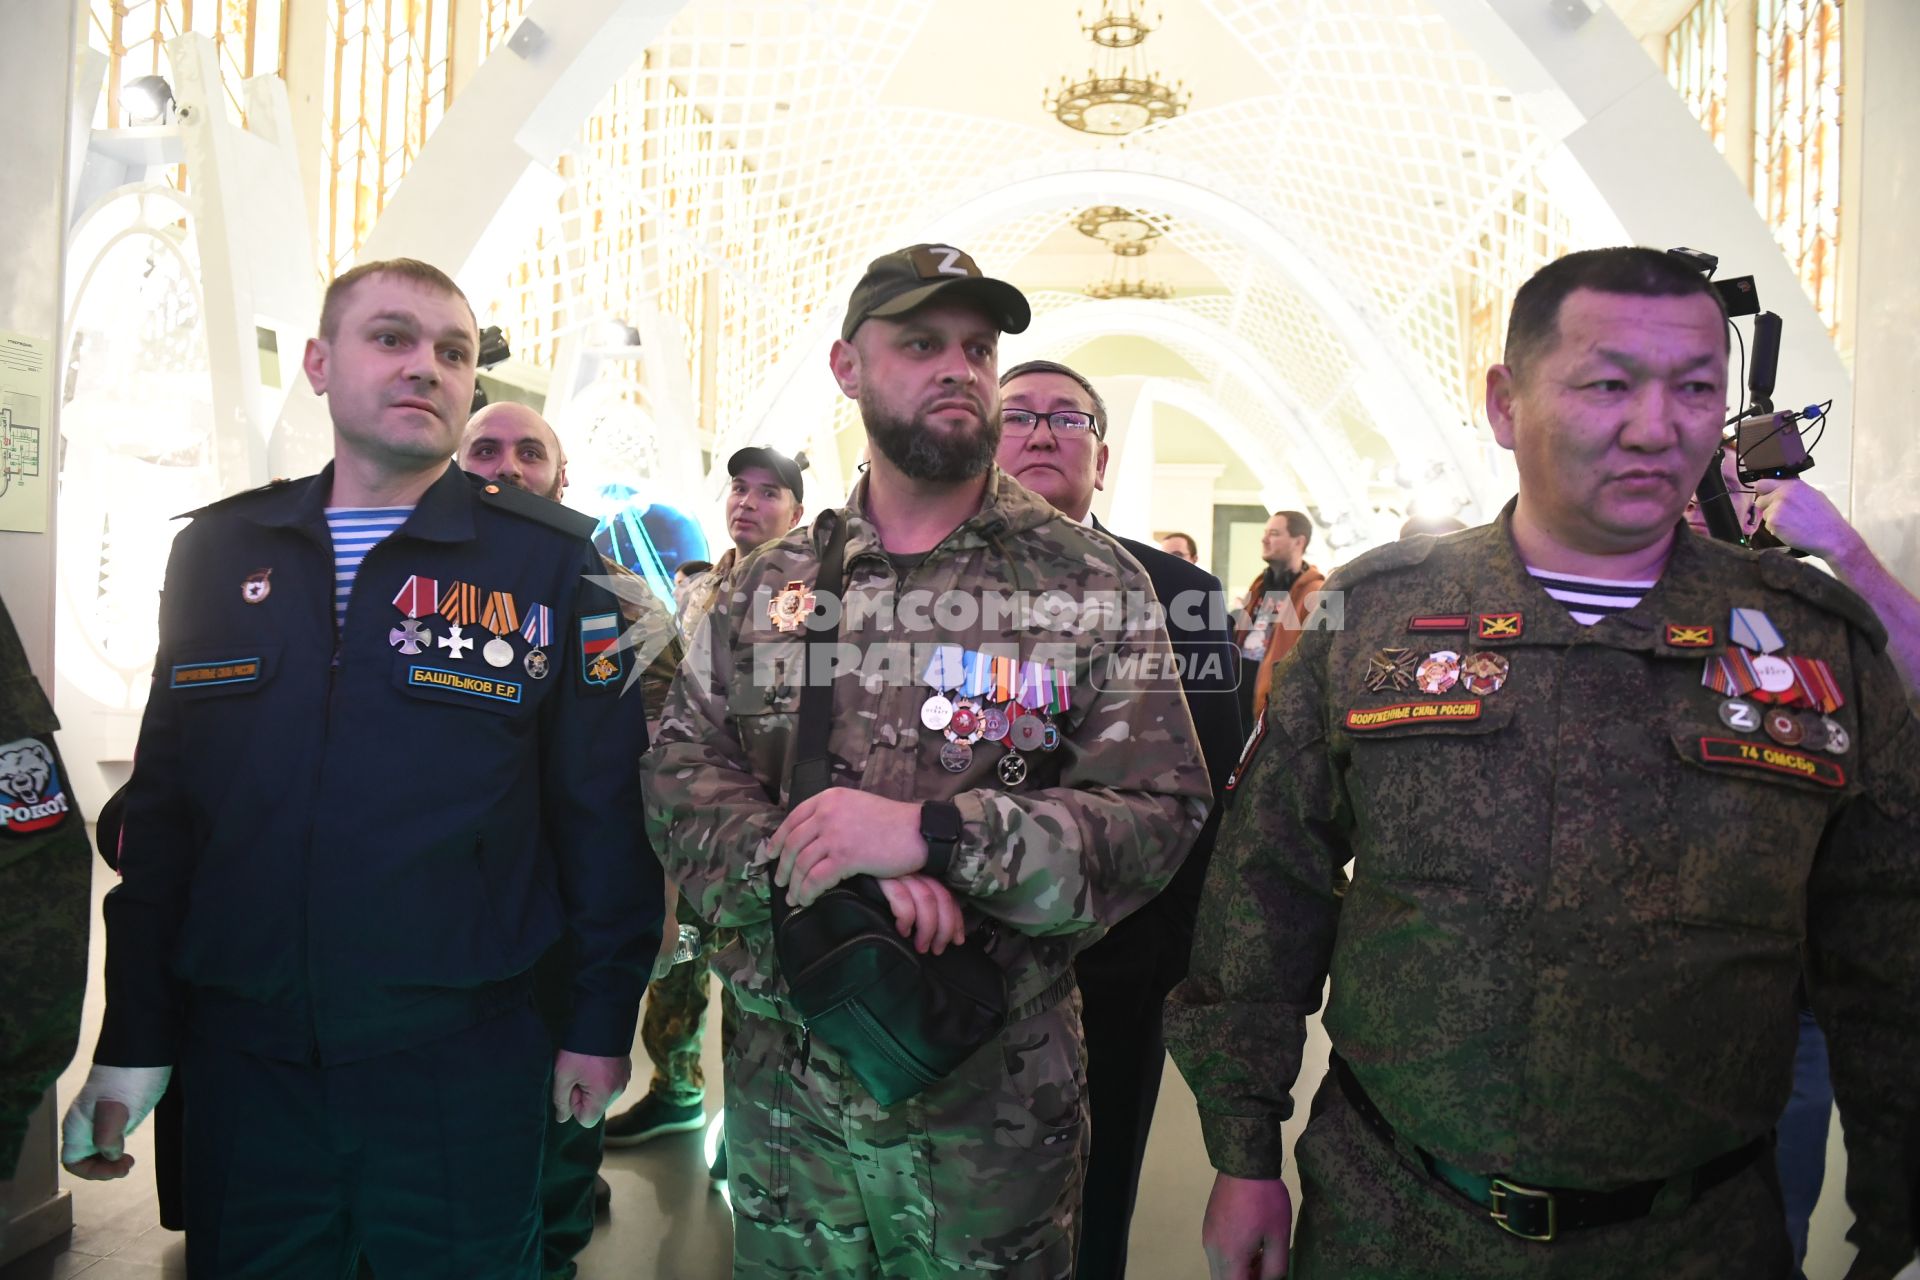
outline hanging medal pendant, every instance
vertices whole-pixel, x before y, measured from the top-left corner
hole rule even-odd
[[[1009,787],[1018,787],[1026,780],[1029,770],[1026,760],[1016,752],[1009,752],[1000,759],[997,766],[999,776],[1004,784]]]
[[[523,659],[523,667],[529,677],[536,680],[547,678],[550,668],[549,659],[543,650],[535,648],[529,651]]]
[[[942,747],[940,753],[940,764],[949,772],[957,774],[966,771],[973,762],[973,750],[966,742],[948,741]]]
[[[1010,729],[1009,736],[1013,746],[1022,751],[1038,750],[1044,741],[1046,725],[1039,717],[1029,712],[1024,712],[1013,719]]]
[[[400,625],[390,629],[389,640],[391,645],[407,656],[415,656],[433,645],[434,640],[426,625],[417,619],[409,618]]]
[[[498,668],[503,668],[511,665],[514,659],[514,652],[511,644],[499,636],[495,636],[482,647],[482,657],[488,664]]]
[[[923,702],[920,712],[920,721],[926,729],[936,732],[944,731],[951,722],[954,710],[953,702],[940,693],[935,693]]]
[[[1011,721],[1004,706],[990,705],[982,711],[983,737],[990,741],[1001,742],[1006,740],[1010,731]]]

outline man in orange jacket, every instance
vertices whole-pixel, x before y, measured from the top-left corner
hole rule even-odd
[[[1324,583],[1326,575],[1303,559],[1314,529],[1309,518],[1299,511],[1278,511],[1270,519],[1262,536],[1262,554],[1267,566],[1250,587],[1243,605],[1244,622],[1236,628],[1235,641],[1243,660],[1243,700],[1251,687],[1251,698],[1243,707],[1243,722],[1250,724],[1264,707],[1274,667],[1294,646],[1305,621],[1312,613],[1313,595]],[[1255,674],[1250,682],[1245,677],[1250,668]]]

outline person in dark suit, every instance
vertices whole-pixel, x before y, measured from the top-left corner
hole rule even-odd
[[[1088,1048],[1088,1080],[1093,1136],[1084,1192],[1077,1276],[1084,1280],[1124,1276],[1131,1214],[1165,1058],[1161,1027],[1162,1000],[1185,975],[1199,901],[1219,819],[1218,799],[1243,743],[1237,686],[1240,668],[1219,580],[1198,566],[1143,542],[1115,535],[1091,516],[1092,494],[1105,483],[1107,408],[1090,381],[1069,366],[1034,360],[1008,370],[1002,377],[1002,435],[996,459],[1004,471],[1072,518],[1087,523],[1114,539],[1146,569],[1160,603],[1168,609],[1167,630],[1181,659],[1183,684],[1216,795],[1215,807],[1182,868],[1158,898],[1119,924],[1076,959]]]

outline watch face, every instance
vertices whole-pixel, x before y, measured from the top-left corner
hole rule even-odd
[[[923,837],[930,841],[956,842],[960,834],[961,823],[957,809],[948,804],[930,803],[923,806],[920,826]]]

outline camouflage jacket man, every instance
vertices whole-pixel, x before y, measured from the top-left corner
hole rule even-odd
[[[1756,554],[1682,532],[1659,581],[1632,610],[1582,627],[1527,574],[1510,537],[1511,507],[1490,527],[1383,547],[1336,572],[1328,588],[1346,592],[1345,632],[1307,632],[1276,686],[1244,760],[1202,905],[1191,977],[1169,1000],[1168,1042],[1199,1103],[1211,1162],[1239,1178],[1278,1178],[1306,1019],[1332,976],[1325,1028],[1378,1109],[1405,1139],[1448,1163],[1544,1185],[1602,1188],[1679,1174],[1768,1132],[1789,1092],[1802,947],[1846,1125],[1855,1243],[1890,1271],[1912,1256],[1899,1144],[1915,1123],[1920,1024],[1920,734],[1871,611],[1846,588],[1783,554]],[[1760,612],[1779,636],[1735,624],[1734,609]]]
[[[1095,665],[1105,652],[1171,656],[1162,626],[1125,630],[1120,611],[1064,611],[1057,630],[994,617],[991,602],[1018,593],[1078,601],[1152,592],[1146,573],[1111,541],[1076,524],[996,469],[981,509],[916,566],[898,569],[865,516],[865,479],[835,518],[849,522],[839,652],[859,669],[838,679],[829,748],[834,783],[903,799],[951,800],[965,825],[945,878],[974,925],[990,920],[988,948],[1006,971],[1010,1009],[1040,1004],[1071,987],[1071,956],[1158,892],[1179,867],[1209,809],[1211,788],[1177,678],[1135,682],[1138,692],[1095,687]],[[832,521],[824,518],[742,559],[675,683],[654,750],[644,764],[649,822],[668,871],[703,917],[741,933],[714,961],[746,1009],[798,1023],[775,967],[769,922],[767,841],[783,818],[805,659],[802,629],[776,626],[768,608],[792,583],[811,588]],[[950,735],[923,727],[922,705],[934,691],[920,680],[935,644],[1048,662],[1070,682],[1056,716],[1057,748],[1022,751],[981,738],[959,772],[942,766]]]

